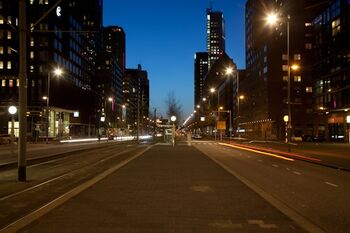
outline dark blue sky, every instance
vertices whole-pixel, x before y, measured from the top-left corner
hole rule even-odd
[[[188,115],[193,111],[194,75],[194,54],[198,51],[206,51],[206,10],[210,5],[210,0],[108,0],[104,0],[104,26],[117,25],[123,27],[126,33],[126,52],[127,68],[136,68],[137,64],[141,64],[143,69],[147,70],[150,81],[151,111],[155,107],[165,116],[166,108],[164,102],[169,92],[174,91],[177,99],[181,102],[184,112],[184,117]],[[226,23],[226,52],[237,63],[239,68],[245,68],[245,38],[244,34],[245,0],[214,0],[213,10],[223,10]]]

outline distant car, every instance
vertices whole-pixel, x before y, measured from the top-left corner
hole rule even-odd
[[[323,137],[316,135],[317,136],[313,135],[303,135],[302,138],[303,141],[306,142],[322,142],[324,141],[324,137]]]
[[[11,142],[11,135],[7,134],[0,134],[0,144],[10,144]]]
[[[194,140],[195,139],[202,139],[202,136],[198,134],[196,134],[192,136]]]

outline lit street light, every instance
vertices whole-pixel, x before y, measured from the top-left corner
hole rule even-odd
[[[53,73],[54,76],[58,77],[62,76],[63,72],[62,69],[58,68],[55,68],[53,71],[53,72],[48,71],[47,84],[47,96],[43,97],[44,100],[46,100],[46,143],[48,143],[49,131],[49,110],[50,92],[50,85],[51,73]],[[62,126],[59,125],[59,131]],[[57,133],[60,135],[60,132]],[[60,121],[59,123],[61,123]]]
[[[176,116],[171,116],[171,122],[173,123],[172,126],[172,144],[174,148],[175,145],[175,122],[177,118]]]
[[[15,138],[14,129],[14,125],[15,121],[14,120],[14,116],[17,112],[17,110],[16,106],[10,106],[8,109],[8,111],[11,116],[11,155],[14,156],[14,146]]]
[[[288,93],[287,98],[288,112],[287,133],[287,138],[289,144],[291,140],[292,130],[291,102],[291,70],[295,70],[300,68],[294,65],[290,67],[290,15],[288,14],[286,18],[287,28],[287,56],[288,76],[288,87],[287,89]],[[276,13],[272,13],[267,16],[266,20],[269,25],[276,25],[279,20],[280,22],[280,20]],[[288,151],[290,152],[290,147],[288,147]]]

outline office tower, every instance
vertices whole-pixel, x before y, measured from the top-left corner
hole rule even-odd
[[[200,104],[203,100],[203,98],[204,78],[208,71],[208,53],[206,52],[199,52],[195,54],[194,69],[194,105],[196,106]]]
[[[222,12],[214,11],[213,12],[211,8],[207,10],[207,46],[208,58],[209,70],[211,66],[225,51],[225,24],[223,14]]]
[[[323,120],[318,127],[318,134],[325,134],[326,140],[337,142],[349,142],[350,104],[350,46],[350,5],[349,1],[343,0],[333,0],[322,9],[314,18],[312,23],[314,38],[313,48],[314,53],[313,80],[313,91],[315,103],[315,109],[319,116],[322,116]]]
[[[97,51],[101,47],[102,23],[102,0],[88,0],[86,1],[64,1],[60,4],[36,25],[31,30],[28,34],[27,60],[28,88],[28,133],[39,128],[41,136],[45,136],[45,132],[48,127],[50,138],[59,136],[86,135],[93,130],[96,116],[91,102],[99,96],[93,93],[92,81],[95,74]],[[18,92],[19,82],[18,77],[19,64],[18,31],[13,30],[13,26],[18,28],[18,0],[8,1],[0,0],[0,15],[5,16],[6,20],[0,18],[0,77],[1,81],[0,92],[0,106],[6,106],[12,104],[18,105]],[[44,0],[40,1],[27,1],[27,26],[32,25],[54,5],[54,1]],[[8,114],[1,114],[0,122],[2,131],[7,131]],[[55,68],[60,68],[63,73],[59,78],[54,73]],[[7,112],[6,108],[1,108],[1,112]],[[47,101],[49,101],[49,111],[47,111]]]
[[[267,139],[284,139],[285,135],[285,127],[284,116],[289,114],[288,108],[291,107],[291,115],[292,135],[296,137],[300,137],[306,134],[313,134],[316,127],[319,127],[313,122],[312,99],[312,71],[310,53],[310,44],[312,37],[310,34],[310,26],[312,15],[317,7],[319,1],[295,0],[280,0],[276,1],[260,0],[248,0],[246,4],[246,76],[244,86],[247,90],[241,90],[247,93],[247,101],[243,107],[246,111],[242,112],[242,118],[247,137]],[[266,21],[267,15],[272,12],[277,13],[279,21],[275,25],[269,26]],[[291,64],[298,64],[299,70],[291,70]],[[287,36],[288,28],[288,15],[290,16],[289,23],[289,36]],[[288,92],[290,92],[290,98],[288,103]],[[287,54],[287,48],[289,48],[289,58]]]
[[[131,132],[131,134],[136,135],[137,131],[137,123],[139,122],[140,135],[141,134],[146,132],[146,126],[148,125],[149,113],[149,82],[148,75],[147,71],[143,70],[140,64],[137,69],[126,69],[126,76],[123,85],[123,90],[126,103],[126,121],[128,128]]]

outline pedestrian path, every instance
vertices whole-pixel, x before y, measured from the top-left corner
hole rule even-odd
[[[242,183],[213,162],[194,147],[179,146],[175,147],[155,146],[140,157],[106,178],[62,205],[53,210],[48,214],[25,228],[20,232],[60,232],[135,232],[164,233],[168,232],[195,233],[260,232],[281,232],[285,233],[294,232],[302,233],[304,231]]]

